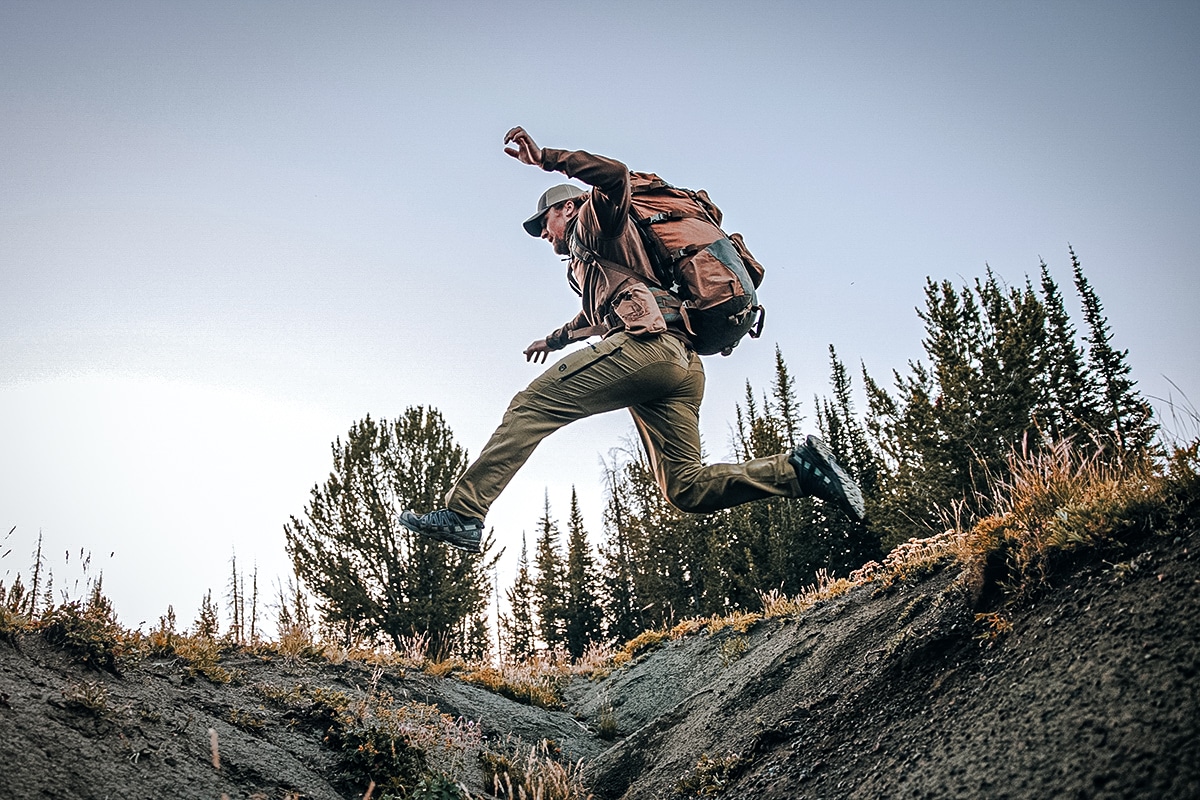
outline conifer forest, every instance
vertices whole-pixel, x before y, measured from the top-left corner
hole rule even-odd
[[[562,520],[547,498],[542,508],[531,512],[534,540],[522,540],[511,585],[495,586],[496,541],[488,536],[482,557],[421,540],[395,523],[395,508],[434,508],[467,461],[438,410],[412,406],[397,421],[362,419],[332,445],[333,467],[326,482],[313,488],[308,506],[284,528],[297,580],[313,596],[323,630],[342,641],[400,645],[407,637],[422,636],[440,654],[519,661],[547,648],[579,658],[592,644],[628,642],[639,634],[695,617],[759,611],[771,597],[794,596],[819,581],[850,574],[914,537],[925,537],[987,517],[1014,462],[1068,441],[1075,452],[1101,463],[1134,462],[1156,457],[1158,424],[1131,377],[1127,351],[1120,349],[1098,296],[1070,248],[1075,314],[1044,260],[1036,276],[1010,286],[989,270],[965,286],[928,278],[924,290],[922,358],[882,376],[845,363],[830,342],[828,393],[810,401],[816,428],[864,491],[868,520],[858,524],[810,499],[769,498],[711,514],[683,514],[664,499],[640,449],[606,465],[603,531],[587,531],[574,494]],[[781,346],[776,345],[773,375],[765,387],[748,381],[732,425],[734,457],[740,460],[786,452],[802,435],[802,403]],[[498,608],[499,632],[490,628],[489,609]]]

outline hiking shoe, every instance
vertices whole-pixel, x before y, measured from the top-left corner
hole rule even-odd
[[[806,495],[814,496],[839,508],[854,521],[862,522],[865,517],[864,506],[860,488],[838,463],[828,446],[816,436],[809,435],[804,443],[796,447],[788,460],[795,469],[802,489]]]
[[[448,509],[442,509],[418,516],[411,511],[403,511],[399,517],[399,523],[412,532],[437,541],[446,543],[456,548],[473,553],[482,552],[481,542],[483,525],[483,520],[471,517],[464,517]]]

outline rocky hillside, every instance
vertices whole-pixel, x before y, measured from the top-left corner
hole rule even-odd
[[[646,798],[1200,797],[1200,621],[1200,535],[1189,525],[1113,551],[1094,552],[1059,567],[1033,599],[982,616],[951,561],[903,580],[870,582],[835,594],[799,614],[677,631],[612,669],[557,679],[562,708],[546,708],[509,699],[513,688],[454,663],[414,669],[392,661],[282,653],[279,648],[159,651],[111,659],[68,625],[23,631],[9,623],[0,644],[0,798],[318,798],[494,796],[495,786],[543,785],[546,797]]]

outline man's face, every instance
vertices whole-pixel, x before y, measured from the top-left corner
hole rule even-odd
[[[556,254],[563,255],[569,255],[569,246],[566,231],[569,224],[578,210],[574,200],[569,200],[562,204],[550,208],[544,218],[543,223],[542,237],[551,243]]]

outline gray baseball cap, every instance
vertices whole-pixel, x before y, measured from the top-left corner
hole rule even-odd
[[[578,187],[571,184],[561,184],[552,187],[545,191],[539,199],[536,213],[523,223],[523,227],[531,236],[540,237],[542,233],[542,221],[548,210],[553,206],[565,201],[583,196],[587,193]]]

